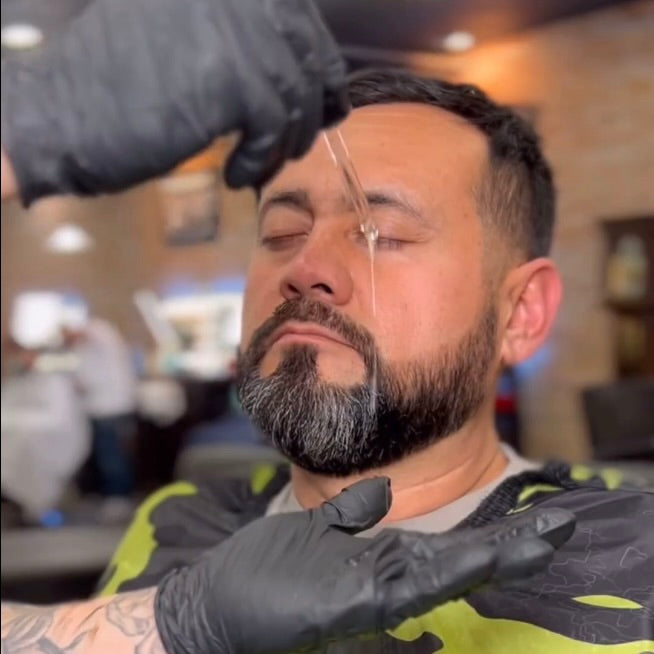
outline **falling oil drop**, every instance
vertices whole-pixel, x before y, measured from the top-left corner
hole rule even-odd
[[[352,204],[359,221],[359,228],[366,241],[369,261],[371,306],[373,318],[376,319],[377,310],[375,274],[375,260],[378,238],[378,230],[371,213],[369,205],[355,169],[353,165],[346,144],[339,129],[323,132],[324,141],[335,165],[340,172],[345,190]],[[377,407],[378,375],[378,367],[376,357],[372,364],[374,368],[370,372],[370,408],[372,415],[376,415]]]
[[[370,286],[372,310],[373,317],[376,318],[377,313],[376,298],[375,269],[375,259],[378,237],[378,231],[376,227],[372,222],[368,221],[367,223],[361,224],[360,228],[366,240],[367,244],[369,260],[370,280]]]

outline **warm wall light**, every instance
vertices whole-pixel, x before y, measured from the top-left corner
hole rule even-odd
[[[443,49],[449,52],[458,53],[466,51],[470,49],[474,46],[476,41],[475,37],[472,33],[465,31],[454,31],[443,38],[440,43]]]
[[[3,47],[14,50],[21,50],[33,48],[40,44],[43,40],[44,36],[42,30],[34,25],[27,23],[14,23],[2,27],[0,34],[1,43]]]
[[[87,232],[78,225],[69,223],[58,226],[46,240],[46,249],[59,254],[67,254],[78,253],[89,249],[93,244],[93,240]]]

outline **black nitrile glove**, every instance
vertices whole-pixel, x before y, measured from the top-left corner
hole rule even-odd
[[[532,511],[509,517],[484,528],[459,530],[436,536],[388,529],[370,540],[353,535],[376,524],[390,508],[390,488],[386,479],[360,481],[318,509],[258,519],[243,528],[192,565],[169,574],[160,584],[155,602],[155,615],[160,636],[167,654],[275,654],[322,647],[330,641],[380,632],[397,626],[407,618],[424,613],[490,579],[524,576],[542,568],[550,559],[554,549],[567,540],[574,529],[574,517],[564,510]]]
[[[279,168],[285,159],[303,155],[320,129],[346,116],[345,64],[311,0],[95,0],[72,22],[64,36],[23,58],[2,62],[2,143],[16,175],[24,204],[46,195],[68,193],[84,195],[119,190],[165,172],[213,142],[216,137],[239,129],[241,141],[228,161],[225,174],[227,183],[235,187],[261,184]]]

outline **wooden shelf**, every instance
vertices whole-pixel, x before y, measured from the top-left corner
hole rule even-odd
[[[607,248],[604,274],[606,294],[603,304],[612,314],[614,326],[614,353],[615,371],[619,377],[644,376],[654,374],[654,215],[644,215],[603,221],[603,227]],[[612,285],[608,284],[610,271],[616,272],[616,261],[621,268],[617,268],[624,276],[626,267],[628,274],[633,274],[632,261],[628,250],[623,249],[621,255],[621,245],[626,245],[625,239],[634,239],[642,251],[636,256],[644,256],[648,263],[645,267],[636,269],[642,272],[643,297],[637,301],[622,300],[609,296]]]
[[[617,313],[632,314],[640,315],[654,313],[654,301],[649,299],[642,301],[623,301],[611,299],[605,299],[604,304],[608,309]]]

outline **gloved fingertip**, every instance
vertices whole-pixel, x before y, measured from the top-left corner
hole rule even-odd
[[[337,89],[326,89],[324,94],[323,127],[330,127],[342,121],[348,114],[351,109],[347,87]]]
[[[270,134],[255,140],[246,139],[241,141],[234,151],[229,156],[225,166],[224,175],[225,183],[231,188],[237,189],[247,186],[260,188],[276,173],[283,163],[284,159],[278,136]]]
[[[358,482],[351,487],[353,489],[355,488],[363,494],[373,496],[373,501],[378,501],[379,505],[383,507],[385,513],[389,511],[392,503],[392,487],[391,478],[384,476],[378,476]]]
[[[555,549],[546,541],[539,538],[526,538],[507,541],[498,547],[497,562],[494,578],[500,580],[520,578],[533,574],[545,568],[552,559]]]
[[[251,160],[246,157],[237,155],[226,164],[224,172],[224,179],[227,186],[233,189],[240,189],[249,186],[258,188],[263,185],[272,174],[267,175],[262,171],[262,167],[260,163]]]
[[[378,477],[357,482],[346,488],[338,495],[321,506],[319,510],[324,520],[330,525],[351,533],[356,533],[372,527],[388,513],[392,500],[390,481],[387,477]]]
[[[230,188],[236,189],[241,188],[252,183],[257,171],[255,170],[252,162],[243,154],[242,145],[239,145],[229,156],[225,164],[223,174],[225,182]]]
[[[532,515],[534,522],[537,536],[545,540],[551,545],[557,548],[567,542],[574,532],[576,523],[576,519],[573,513],[564,509],[556,508],[549,508],[547,509],[535,509]],[[530,515],[528,512],[525,517]]]

